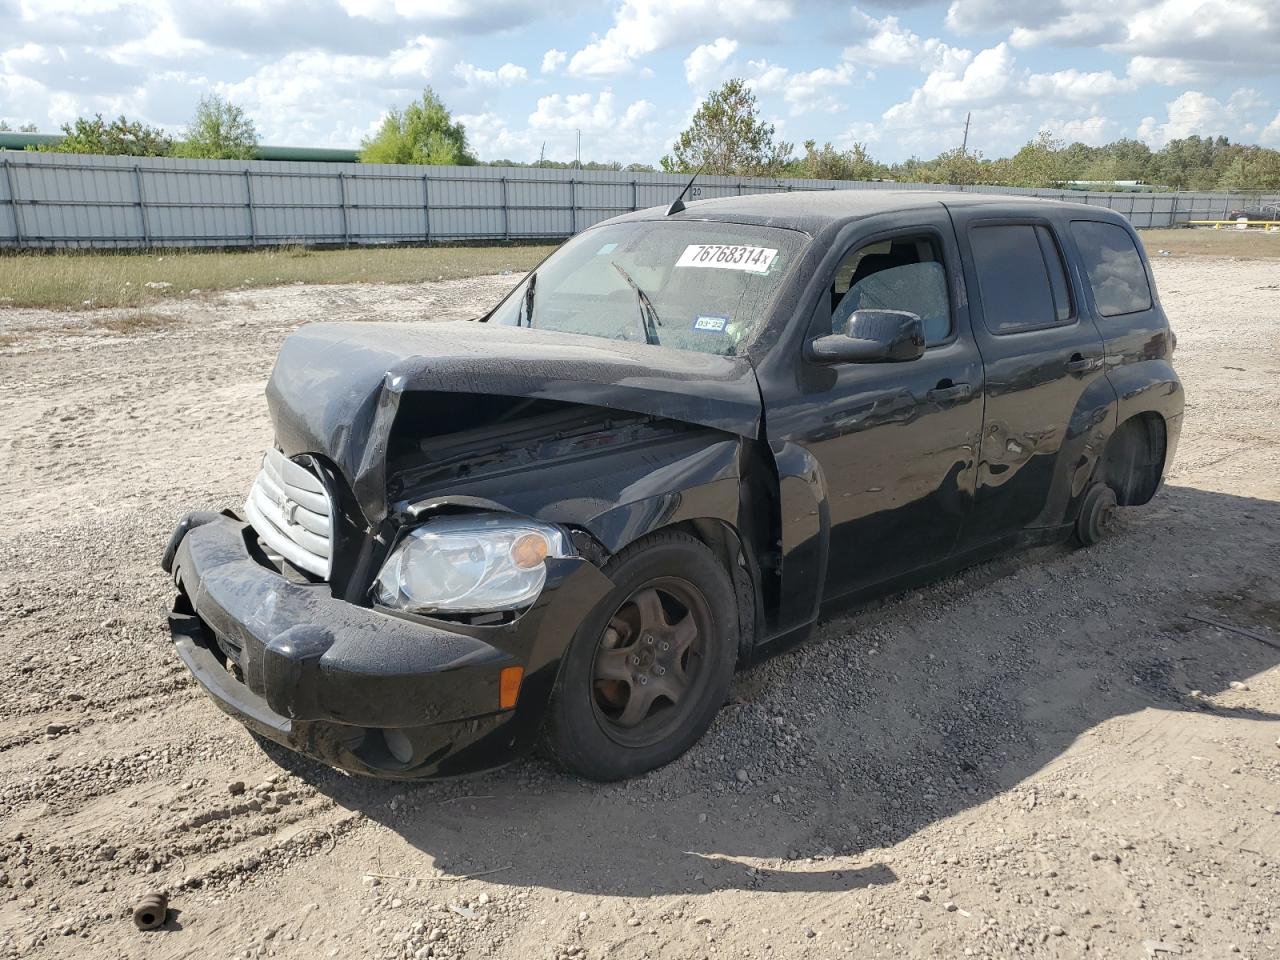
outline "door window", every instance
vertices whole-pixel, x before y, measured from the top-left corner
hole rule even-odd
[[[1087,273],[1099,316],[1109,317],[1144,311],[1152,307],[1151,291],[1141,258],[1128,231],[1115,224],[1098,221],[1072,221],[1071,230]]]
[[[932,237],[909,237],[881,241],[861,247],[846,256],[836,270],[831,290],[832,304],[832,331],[843,331],[852,313],[859,309],[887,309],[911,312],[921,317],[927,346],[944,342],[951,337],[952,321],[946,274],[939,246]]]
[[[969,234],[983,307],[984,322],[991,333],[1001,335],[1040,329],[1071,322],[1074,314],[1063,261],[1054,237],[1048,227],[1032,224],[999,224],[975,227]]]

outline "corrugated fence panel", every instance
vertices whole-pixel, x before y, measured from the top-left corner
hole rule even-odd
[[[247,246],[277,244],[365,244],[478,239],[561,238],[626,211],[668,204],[688,182],[688,176],[650,172],[566,170],[533,168],[398,166],[279,161],[220,161],[68,155],[0,151],[0,247]],[[1028,195],[1108,207],[1125,215],[1139,228],[1168,226],[1194,219],[1221,219],[1234,208],[1280,203],[1280,198],[1252,198],[1234,194],[1092,192],[986,186],[958,188],[941,185],[699,176],[688,195],[695,199],[781,191],[856,189],[964,190],[987,194]]]

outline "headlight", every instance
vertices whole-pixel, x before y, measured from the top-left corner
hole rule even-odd
[[[373,585],[373,596],[380,604],[397,609],[425,612],[473,613],[516,610],[532,605],[541,591],[546,579],[545,558],[573,555],[568,537],[561,528],[499,513],[473,513],[436,518],[409,533],[392,551]]]

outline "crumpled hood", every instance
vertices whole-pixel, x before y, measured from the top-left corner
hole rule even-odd
[[[278,445],[288,457],[311,452],[327,457],[344,473],[371,524],[385,516],[385,473],[387,445],[400,397],[408,391],[481,393],[574,402],[688,422],[754,438],[760,431],[761,402],[753,367],[744,359],[547,331],[462,321],[442,323],[316,323],[301,328],[284,341],[266,391]]]

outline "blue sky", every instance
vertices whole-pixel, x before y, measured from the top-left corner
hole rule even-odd
[[[356,146],[389,107],[407,102],[430,83],[463,122],[481,158],[538,159],[572,159],[577,129],[582,131],[584,159],[657,162],[708,90],[734,75],[755,88],[763,114],[787,141],[865,142],[878,159],[930,156],[959,144],[965,113],[973,111],[970,146],[989,156],[1006,155],[1046,127],[1066,139],[1098,143],[1129,135],[1159,147],[1169,139],[1199,132],[1280,147],[1280,0],[883,0],[858,4],[803,0],[592,0],[554,4],[535,0],[204,0],[0,0],[0,118],[14,126],[31,121],[47,132],[78,115],[122,113],[179,133],[200,94],[214,91],[246,107],[266,144]]]

